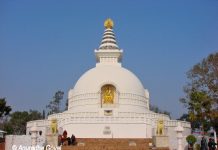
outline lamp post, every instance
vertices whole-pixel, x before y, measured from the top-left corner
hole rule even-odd
[[[182,132],[183,134],[184,129],[181,124],[181,122],[178,122],[178,124],[176,128],[175,129],[175,130],[177,134],[177,139],[178,145],[177,150],[184,150],[182,143],[182,139],[183,137]]]

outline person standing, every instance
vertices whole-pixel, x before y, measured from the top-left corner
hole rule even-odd
[[[209,150],[212,150],[212,139],[210,137],[208,144],[208,146]]]
[[[206,138],[203,136],[201,142],[201,150],[208,150],[208,146]]]
[[[214,140],[215,139],[210,138],[208,144],[209,150],[216,150],[216,144]]]

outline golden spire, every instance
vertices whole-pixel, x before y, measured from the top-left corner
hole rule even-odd
[[[104,26],[107,30],[108,28],[112,29],[114,25],[113,21],[111,20],[113,19],[108,18],[106,21],[105,19]]]

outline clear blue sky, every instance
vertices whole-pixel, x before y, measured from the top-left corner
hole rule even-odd
[[[183,87],[187,83],[186,73],[193,65],[199,62],[209,54],[218,51],[218,0],[136,0],[132,1],[124,0],[119,1],[115,0],[106,1],[100,0],[80,0],[76,1],[68,0],[63,1],[47,0],[39,0],[35,1],[25,0],[10,1],[2,0],[0,3],[0,97],[6,97],[9,104],[15,110],[23,110],[36,109],[42,111],[57,90],[64,90],[66,99],[68,90],[73,87],[80,76],[87,70],[95,66],[95,62],[94,49],[98,47],[100,43],[104,29],[103,24],[104,20],[109,17],[113,19],[115,23],[114,29],[119,47],[124,49],[123,66],[135,73],[143,83],[144,87],[150,91],[151,103],[171,112],[173,118],[179,117],[185,110],[179,102],[179,98],[184,96]]]

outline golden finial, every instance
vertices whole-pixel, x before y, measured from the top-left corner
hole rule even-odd
[[[113,21],[111,21],[113,20],[109,18],[104,22],[104,26],[107,30],[108,28],[112,29],[114,25]]]

